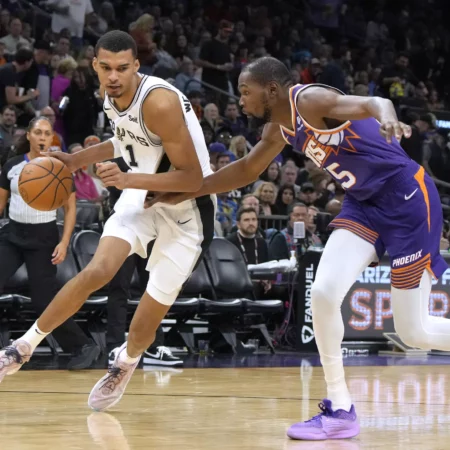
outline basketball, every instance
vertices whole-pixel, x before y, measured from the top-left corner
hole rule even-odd
[[[66,203],[73,190],[73,179],[71,173],[61,160],[50,157],[40,157],[32,160],[25,165],[22,170],[19,178],[18,185],[19,192],[23,200],[32,208],[42,211],[49,211],[57,209]]]

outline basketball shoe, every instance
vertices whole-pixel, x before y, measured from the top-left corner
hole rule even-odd
[[[306,422],[300,422],[293,425],[288,429],[287,434],[291,439],[302,440],[313,440],[342,439],[351,438],[359,434],[360,428],[354,406],[353,404],[349,412],[341,409],[333,411],[332,406],[332,401],[325,399],[318,405],[322,412]]]
[[[91,391],[88,401],[88,405],[93,409],[98,411],[102,411],[111,407],[118,403],[122,397],[129,381],[136,368],[139,363],[140,358],[134,364],[127,364],[119,360],[120,353],[125,350],[127,344],[125,343],[119,348],[114,362],[109,369],[107,374],[99,380]]]
[[[0,383],[6,375],[12,375],[20,369],[24,363],[28,362],[31,357],[32,353],[31,346],[26,342],[22,340],[13,341],[12,344],[0,350]]]
[[[149,349],[144,352],[143,361],[144,365],[172,366],[183,366],[183,360],[173,355],[169,348],[163,346],[159,346],[155,349]]]

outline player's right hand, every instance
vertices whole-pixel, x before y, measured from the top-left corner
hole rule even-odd
[[[73,155],[60,151],[48,151],[46,152],[41,152],[42,157],[43,156],[56,158],[57,159],[64,163],[70,171],[71,172],[75,172],[79,167],[76,166],[74,160]]]
[[[175,205],[192,198],[192,193],[162,193],[156,195],[150,199],[146,199],[144,204],[144,208],[147,209],[151,207],[157,203],[163,203],[173,205]]]
[[[392,143],[392,137],[396,138],[399,143],[403,135],[407,139],[411,136],[411,127],[399,121],[391,120],[393,121],[386,121],[381,123],[380,128],[380,134],[385,138],[388,143]]]

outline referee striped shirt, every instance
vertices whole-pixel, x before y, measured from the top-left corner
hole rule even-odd
[[[29,160],[27,154],[14,157],[7,161],[1,170],[0,179],[0,188],[10,191],[10,196],[9,217],[16,222],[28,224],[39,224],[48,223],[56,220],[57,211],[39,211],[27,205],[19,194],[18,185],[18,179],[23,168]]]

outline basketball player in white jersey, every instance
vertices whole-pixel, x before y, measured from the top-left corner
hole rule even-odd
[[[72,155],[52,152],[51,156],[59,158],[72,171],[97,162],[98,174],[107,186],[114,186],[124,191],[115,207],[115,213],[106,223],[103,235],[93,259],[83,271],[65,285],[30,330],[11,345],[0,351],[0,380],[18,370],[28,360],[39,343],[51,332],[79,310],[89,296],[109,282],[130,254],[136,253],[145,258],[148,243],[156,239],[147,267],[150,272],[149,283],[132,320],[127,342],[121,346],[112,368],[93,388],[88,401],[89,406],[97,410],[103,410],[116,404],[122,396],[128,382],[138,363],[142,353],[154,340],[155,332],[212,239],[215,213],[215,197],[209,195],[173,206],[160,203],[154,208],[144,209],[147,192],[194,192],[200,189],[204,177],[212,173],[207,149],[199,122],[187,98],[179,91],[164,80],[139,74],[139,63],[136,57],[136,44],[129,34],[119,31],[110,31],[99,39],[93,64],[100,81],[104,97],[104,109],[110,120],[115,135],[112,139]],[[114,162],[99,163],[119,156],[123,157],[131,169],[128,173],[122,173]]]

